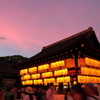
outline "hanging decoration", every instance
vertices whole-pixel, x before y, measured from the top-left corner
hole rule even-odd
[[[31,67],[33,68],[29,68],[29,72],[30,74],[37,73],[37,67]]]

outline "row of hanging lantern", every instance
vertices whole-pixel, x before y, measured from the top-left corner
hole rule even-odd
[[[100,83],[100,77],[87,76],[78,75],[78,83]]]
[[[44,72],[46,73],[42,73],[42,78],[49,77],[53,77],[53,72]]]
[[[49,64],[46,64],[38,66],[38,71],[46,70],[49,69]]]
[[[57,83],[68,82],[70,82],[70,76],[65,76],[67,77],[57,77]]]
[[[21,80],[35,79],[36,79],[40,78],[40,74],[38,73],[36,74],[31,74],[33,75],[27,74],[22,77],[21,76]],[[58,70],[54,71],[54,76],[58,76],[67,75],[68,73],[68,69],[61,69],[63,70]],[[44,72],[46,73],[41,73],[42,78],[51,77],[53,77],[53,72]]]
[[[65,66],[65,61],[63,60],[59,61],[57,61],[50,64],[51,68],[55,68],[63,66]]]
[[[26,80],[32,79],[36,79],[40,78],[40,74],[35,74],[29,75],[31,74],[27,74],[21,77],[21,81]]]
[[[54,71],[54,76],[56,76],[67,75],[68,73],[68,69],[64,69],[60,70]]]
[[[37,67],[32,67],[32,68],[20,70],[20,74],[21,76],[28,73],[28,69],[30,74],[37,73],[37,69],[39,71],[43,70],[48,69],[51,67],[51,68],[55,68],[63,66],[65,66],[69,68],[72,67],[74,67],[75,64],[74,63],[73,65],[74,61],[73,59],[67,59],[65,60],[57,61],[50,64],[51,65],[47,64],[41,65]],[[96,67],[100,67],[100,61],[97,61],[97,60],[86,57],[85,58],[85,65],[95,66]],[[83,60],[82,62],[84,62]],[[65,65],[65,63],[66,63],[66,64]],[[70,63],[70,64],[69,65],[69,63]],[[71,66],[71,64],[72,64],[72,65]]]
[[[22,79],[27,80],[31,79],[31,75],[29,74],[27,74],[22,77],[24,78]]]
[[[21,70],[20,71],[20,76],[24,76],[23,75],[28,73],[28,69],[23,69]]]
[[[32,79],[35,79],[40,78],[40,74],[33,74],[32,77]]]
[[[37,80],[34,80],[34,84],[36,85],[37,84],[43,84],[43,80],[41,79]]]
[[[57,79],[53,78],[40,79],[34,80],[22,80],[22,85],[29,85],[36,84],[34,85],[38,84],[42,84],[53,83],[57,83],[57,84],[61,83],[65,83],[70,82],[70,77],[68,76],[64,77],[58,77]]]
[[[50,69],[55,68],[64,67],[68,68],[73,67],[75,66],[74,61],[74,59],[69,58],[69,59],[58,61],[51,63],[50,65],[48,64],[41,65],[37,67],[36,66],[26,69],[24,69],[20,70],[20,76],[22,76],[29,73],[31,74],[35,74],[41,71],[46,70],[52,68]]]
[[[30,74],[37,73],[37,67],[31,67],[33,68],[29,68],[29,72]]]
[[[85,64],[88,65],[98,67],[100,68],[100,61],[86,57],[85,58]]]
[[[81,74],[85,75],[89,75],[100,76],[100,70],[98,69],[93,68],[81,67]]]
[[[43,84],[43,83],[42,79],[37,79],[39,80],[30,80],[22,81],[22,85],[29,85],[36,84],[34,85],[39,84]]]
[[[44,79],[44,84],[47,83],[54,83],[55,82],[55,78],[46,78],[48,79]]]

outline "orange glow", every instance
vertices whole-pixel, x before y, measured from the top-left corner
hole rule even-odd
[[[63,60],[59,61],[58,61],[51,63],[51,68],[55,68],[65,66],[65,61]]]
[[[47,73],[42,73],[42,78],[48,77],[52,77],[53,75],[53,73],[51,72],[45,72]]]
[[[85,65],[88,65],[98,67],[100,68],[100,61],[86,57],[85,58]]]
[[[63,85],[68,85],[68,83],[64,82]]]
[[[37,84],[43,84],[43,83],[42,79],[38,79],[40,80],[34,80],[34,84],[36,85]]]
[[[28,74],[27,74],[22,77],[26,80],[31,79],[31,76]]]
[[[21,81],[25,80],[24,77],[21,77]]]
[[[38,66],[38,69],[39,71],[49,69],[49,64],[46,64]]]
[[[25,85],[32,85],[33,84],[33,80],[26,80],[25,83]]]
[[[64,77],[57,77],[57,83],[70,82],[70,77],[68,76]]]
[[[85,75],[89,75],[100,76],[100,70],[98,69],[93,68],[81,67],[81,74]]]
[[[64,69],[60,70],[54,71],[54,76],[67,75],[68,73],[68,69]]]
[[[33,68],[29,68],[29,72],[30,74],[37,73],[37,67],[31,67]]]
[[[55,78],[46,78],[48,79],[44,79],[44,83],[54,83],[55,82]]]
[[[59,83],[55,82],[54,81],[54,85],[59,85]]]
[[[22,85],[26,85],[24,80],[23,82],[22,80]]]
[[[24,70],[20,70],[20,74],[21,76],[28,73],[28,69],[22,69]]]
[[[83,76],[79,75],[78,78],[78,82],[81,83],[100,83],[100,77],[87,76]]]
[[[35,79],[40,78],[40,74],[33,74],[32,77],[32,79]]]
[[[80,67],[85,65],[85,59],[83,58],[79,58],[78,61],[78,66]]]
[[[71,67],[75,67],[75,63],[74,59],[68,58],[70,59],[66,59],[65,61],[66,63],[66,67],[71,68]]]

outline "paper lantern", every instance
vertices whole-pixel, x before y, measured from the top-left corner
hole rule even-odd
[[[44,64],[43,66],[43,70],[48,69],[49,69],[49,64]]]
[[[32,79],[35,79],[40,78],[40,74],[32,74]]]
[[[29,68],[29,72],[30,74],[37,73],[37,67],[31,67],[33,68]]]
[[[34,80],[34,84],[36,85],[37,84],[43,84],[43,83],[42,79],[37,79],[39,80]]]
[[[65,61],[63,60],[59,61],[58,61],[51,63],[51,68],[55,68],[65,66]]]
[[[49,69],[49,64],[46,64],[38,66],[38,70],[40,71]]]
[[[33,80],[26,80],[25,83],[25,85],[32,85],[33,84]]]
[[[22,85],[26,85],[24,80],[23,82],[22,80]]]
[[[66,64],[67,67],[68,65],[68,68],[75,67],[75,63],[74,59],[70,58],[69,58],[65,60]]]
[[[39,66],[38,67],[39,72],[40,71],[43,70],[43,66],[41,65]]]
[[[42,78],[48,77],[52,77],[53,75],[53,73],[51,72],[44,72],[46,73],[42,73]]]
[[[64,77],[57,77],[57,83],[70,82],[70,77],[68,76]]]
[[[28,69],[22,69],[24,70],[20,70],[20,74],[21,76],[28,73]]]
[[[44,83],[54,83],[55,82],[55,78],[46,78],[48,79],[44,79]]]
[[[28,74],[27,74],[23,76],[25,80],[27,80],[31,79],[31,76]]]
[[[79,58],[78,61],[78,66],[81,67],[85,65],[85,59],[83,58]]]
[[[25,80],[24,77],[21,77],[21,81]]]

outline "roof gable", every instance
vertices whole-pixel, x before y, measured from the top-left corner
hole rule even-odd
[[[76,42],[78,42],[80,39],[85,38],[89,43],[90,44],[94,47],[100,50],[100,43],[99,43],[94,31],[93,32],[93,28],[89,27],[91,28],[88,28],[88,29],[76,34],[62,40],[52,44],[45,47],[43,47],[42,51],[35,55],[36,56],[31,57],[31,59],[36,59],[49,55],[57,52],[61,50],[66,48],[66,49],[70,46]]]

